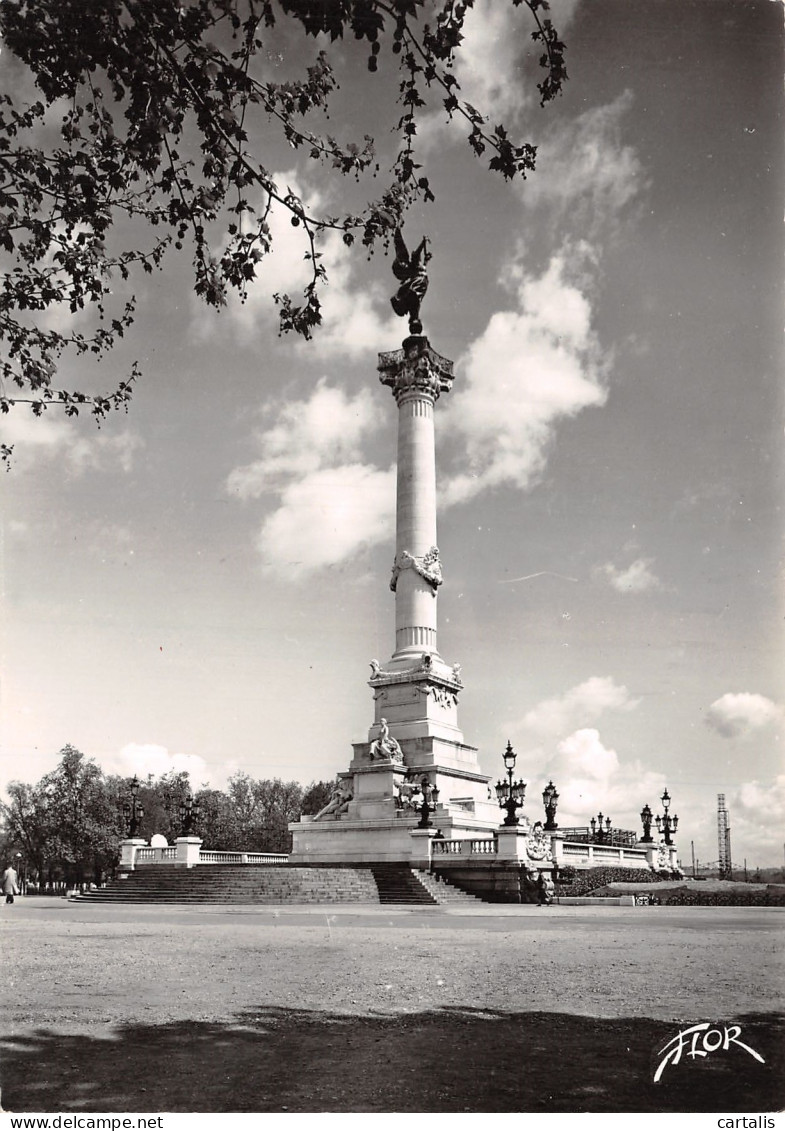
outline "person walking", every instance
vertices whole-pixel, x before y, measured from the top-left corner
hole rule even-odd
[[[2,874],[2,889],[5,899],[6,904],[13,904],[15,895],[19,894],[18,879],[17,872],[10,863]]]

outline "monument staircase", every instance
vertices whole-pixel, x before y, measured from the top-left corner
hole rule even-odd
[[[385,904],[396,903],[436,905],[437,899],[425,886],[418,875],[409,866],[396,864],[384,864],[376,866],[371,866],[370,870],[377,885],[379,902]]]
[[[139,868],[123,879],[114,880],[104,888],[87,892],[79,899],[92,902],[206,904],[358,903],[379,903],[379,895],[371,873],[364,867],[302,867],[238,865],[206,865],[188,869],[159,865]]]
[[[438,904],[477,904],[482,902],[479,896],[470,893],[454,885],[450,880],[432,873],[418,870],[416,876],[422,884],[434,897]]]
[[[354,903],[428,905],[458,902],[474,902],[474,898],[453,887],[447,882],[423,872],[414,872],[408,865],[385,864],[376,866],[336,867],[324,866],[206,865],[188,869],[164,865],[137,868],[125,878],[112,881],[105,888],[88,891],[76,898],[80,901],[94,903],[183,904],[257,904]]]

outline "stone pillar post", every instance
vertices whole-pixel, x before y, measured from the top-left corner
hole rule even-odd
[[[526,863],[528,859],[525,843],[525,835],[519,826],[508,827],[502,826],[498,830],[498,847],[496,857],[497,862],[504,862]]]
[[[399,411],[397,466],[396,550],[391,587],[396,595],[396,633],[394,658],[404,658],[409,654],[437,653],[437,626],[436,593],[442,579],[436,536],[436,499],[434,405],[440,394],[449,391],[453,380],[452,363],[435,352],[424,335],[413,335],[405,340],[402,350],[379,355],[380,381],[392,389]]]
[[[431,865],[432,841],[437,832],[436,828],[415,828],[410,831],[412,843],[410,867],[428,871]]]
[[[119,872],[128,872],[134,870],[137,851],[140,847],[145,847],[147,843],[143,838],[129,838],[121,841],[120,846],[121,852],[119,866]]]
[[[186,867],[190,868],[199,864],[200,852],[202,841],[201,837],[189,836],[177,838],[175,843],[176,847],[175,866],[180,867]]]

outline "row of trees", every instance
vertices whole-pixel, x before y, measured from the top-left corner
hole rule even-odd
[[[129,799],[129,780],[117,775],[105,775],[96,762],[68,744],[60,751],[58,766],[34,784],[13,781],[7,788],[8,802],[0,802],[0,848],[6,863],[21,855],[26,879],[44,884],[101,882],[117,868],[120,841],[127,831],[122,807]],[[272,779],[257,780],[242,772],[231,777],[225,791],[206,788],[193,790],[187,773],[172,772],[155,780],[151,774],[140,785],[137,798],[144,812],[137,835],[147,839],[159,832],[171,843],[181,832],[180,805],[190,796],[198,805],[199,817],[194,828],[208,847],[233,850],[284,852],[291,848],[287,824],[305,813],[315,813],[327,802],[333,783],[316,781],[306,788],[297,782]]]

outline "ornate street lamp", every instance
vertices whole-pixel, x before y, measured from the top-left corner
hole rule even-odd
[[[555,831],[558,827],[555,821],[555,817],[558,801],[560,796],[551,780],[543,791],[542,796],[546,817],[546,821],[543,827],[545,831]]]
[[[421,780],[421,794],[422,800],[419,806],[420,818],[417,828],[432,828],[430,817],[435,810],[438,804],[439,792],[438,788],[430,783],[429,779],[425,775]]]
[[[653,820],[653,814],[651,809],[647,803],[640,814],[644,832],[641,843],[653,843],[653,838],[651,835],[651,828]]]
[[[509,739],[503,758],[508,777],[508,782],[498,781],[495,788],[500,808],[506,809],[507,814],[503,822],[504,827],[517,827],[518,821],[516,810],[524,804],[526,784],[522,779],[513,782],[513,773],[517,758]]]
[[[129,795],[123,803],[123,813],[126,823],[128,838],[135,838],[139,830],[144,814],[143,806],[138,801],[138,795],[140,784],[138,778],[135,774],[129,784]]]
[[[596,818],[592,817],[590,823],[592,839],[599,843],[603,843],[610,838],[611,826],[611,818],[604,818],[601,811]]]
[[[678,815],[671,816],[669,812],[671,802],[672,801],[666,787],[661,797],[661,801],[663,809],[663,816],[657,815],[655,819],[658,832],[662,834],[665,845],[672,846],[674,842],[671,834],[676,832],[678,825]]]
[[[194,800],[193,796],[189,795],[180,803],[179,809],[179,813],[181,825],[181,835],[186,836],[190,835],[194,826],[199,820],[201,815],[199,802]]]

